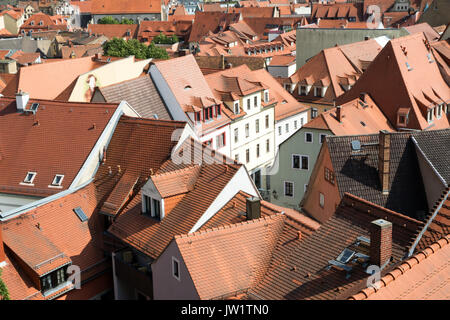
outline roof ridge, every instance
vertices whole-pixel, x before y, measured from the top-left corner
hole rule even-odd
[[[217,227],[213,227],[200,230],[190,233],[173,236],[175,240],[181,239],[194,238],[200,235],[204,235],[204,234],[222,230],[227,229],[236,229],[245,225],[250,225],[264,222],[265,221],[276,220],[280,219],[286,215],[279,213],[275,213],[277,214],[265,216],[257,219],[247,220],[240,222],[229,224],[221,225]]]
[[[389,209],[359,197],[345,191],[344,195],[355,200],[363,203],[370,206],[381,210],[396,217],[407,220],[407,221],[412,222],[418,224],[424,224],[423,222],[410,217],[405,215]]]
[[[175,126],[184,127],[187,123],[183,121],[171,120],[160,119],[140,118],[131,117],[124,115],[123,114],[119,122],[130,123],[134,123],[150,125],[164,125],[169,126],[173,125]]]
[[[396,280],[404,274],[422,261],[428,258],[448,244],[450,244],[450,234],[448,234],[432,244],[428,246],[423,250],[406,260],[389,272],[373,285],[373,287],[369,287],[362,290],[348,298],[350,300],[358,300],[367,299],[371,295],[379,291],[383,287],[387,287],[388,284]]]

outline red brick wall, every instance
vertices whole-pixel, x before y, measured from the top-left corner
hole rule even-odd
[[[391,258],[392,254],[392,225],[393,224],[389,223],[384,226],[378,225],[372,222],[370,228],[370,253],[371,263],[381,267]]]

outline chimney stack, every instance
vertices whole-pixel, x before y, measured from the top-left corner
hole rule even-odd
[[[0,222],[0,266],[1,268],[4,264],[6,260],[6,256],[5,254],[3,241],[2,234],[2,226]]]
[[[382,269],[390,260],[392,255],[392,223],[383,219],[379,219],[371,222],[370,227],[370,262],[378,266]]]
[[[336,117],[337,119],[341,124],[342,114],[341,106],[337,106],[336,109]]]
[[[257,197],[250,197],[246,199],[246,204],[247,220],[259,219],[261,216],[261,211],[260,207],[261,207],[260,199]]]
[[[17,111],[20,112],[24,112],[26,108],[26,106],[29,100],[29,94],[20,90],[18,91],[20,92],[16,93],[16,103]]]
[[[379,134],[378,170],[380,181],[382,194],[389,194],[389,186],[390,164],[390,140],[391,138],[389,133],[385,130],[381,130]]]

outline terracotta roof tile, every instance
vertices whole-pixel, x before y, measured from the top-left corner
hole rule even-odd
[[[450,259],[450,235],[446,235],[445,237],[427,247],[422,251],[407,260],[383,277],[372,287],[367,288],[349,298],[353,300],[360,300],[364,299],[375,300],[449,300],[450,285],[447,280],[450,275],[450,267],[449,263]]]
[[[380,217],[393,223],[393,244],[392,253],[396,262],[402,259],[405,253],[405,247],[412,244],[415,234],[414,228],[405,227],[402,225],[412,223],[408,218],[348,194],[346,194],[337,209],[335,215],[315,232],[300,241],[289,241],[296,235],[291,231],[285,239],[280,239],[270,266],[266,274],[260,283],[249,291],[248,297],[254,299],[267,299],[276,300],[283,299],[294,300],[298,299],[315,300],[325,300],[344,299],[359,290],[368,276],[362,266],[358,263],[350,264],[352,271],[349,278],[345,271],[330,266],[328,261],[337,258],[344,248],[348,247],[354,250],[368,253],[367,249],[357,243],[357,237],[362,236],[369,237],[369,224]],[[394,263],[386,268],[389,270]]]
[[[0,192],[45,196],[59,192],[69,187],[91,151],[117,107],[117,104],[93,104],[60,102],[30,99],[27,109],[34,103],[39,103],[36,115],[17,113],[16,99],[3,97],[0,101],[0,136],[9,137],[8,139],[3,138],[0,144],[0,169],[3,173],[0,177]],[[57,173],[64,175],[61,189],[49,187]],[[29,171],[37,173],[32,185],[21,185]],[[77,149],[73,150],[73,145],[77,145]]]
[[[124,2],[120,0],[120,2],[112,0],[96,0],[91,2],[91,14],[126,14],[149,13],[161,13],[161,2],[153,0],[150,1],[146,0],[132,0]]]
[[[105,36],[111,39],[115,37],[117,38],[132,39],[137,39],[137,33],[139,25],[137,24],[130,24],[132,25],[126,24],[88,24],[88,31],[98,35],[100,34]]]
[[[198,11],[195,14],[195,18],[189,39],[189,42],[197,42],[201,40],[201,38],[208,34],[210,31],[214,33],[218,31],[220,25],[225,31],[228,25],[239,21],[240,14],[236,13],[209,12],[204,12]]]
[[[237,291],[246,290],[256,284],[264,274],[283,228],[284,216],[280,215],[272,215],[272,216],[250,221],[243,222],[221,228],[209,229],[182,236],[175,237],[175,241],[182,256],[196,289],[200,299],[211,299],[220,297]]]

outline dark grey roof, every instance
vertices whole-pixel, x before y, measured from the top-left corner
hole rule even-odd
[[[391,138],[391,149],[389,193],[384,195],[381,191],[381,186],[378,172],[379,134],[356,136],[330,136],[326,138],[341,197],[347,192],[389,209],[417,219],[423,219],[428,210],[424,187],[422,181],[421,174],[414,145],[410,137],[412,133],[392,133]],[[351,144],[352,140],[360,140],[362,147],[359,153],[352,152]]]
[[[119,102],[123,100],[127,101],[143,118],[154,118],[155,113],[158,117],[158,119],[167,120],[173,120],[168,111],[153,82],[149,75],[145,75],[137,78],[101,88],[99,90],[107,102]]]
[[[450,183],[450,129],[446,129],[442,130],[436,130],[424,131],[413,134],[413,138],[417,141],[417,145],[439,174],[444,180],[448,186]]]

